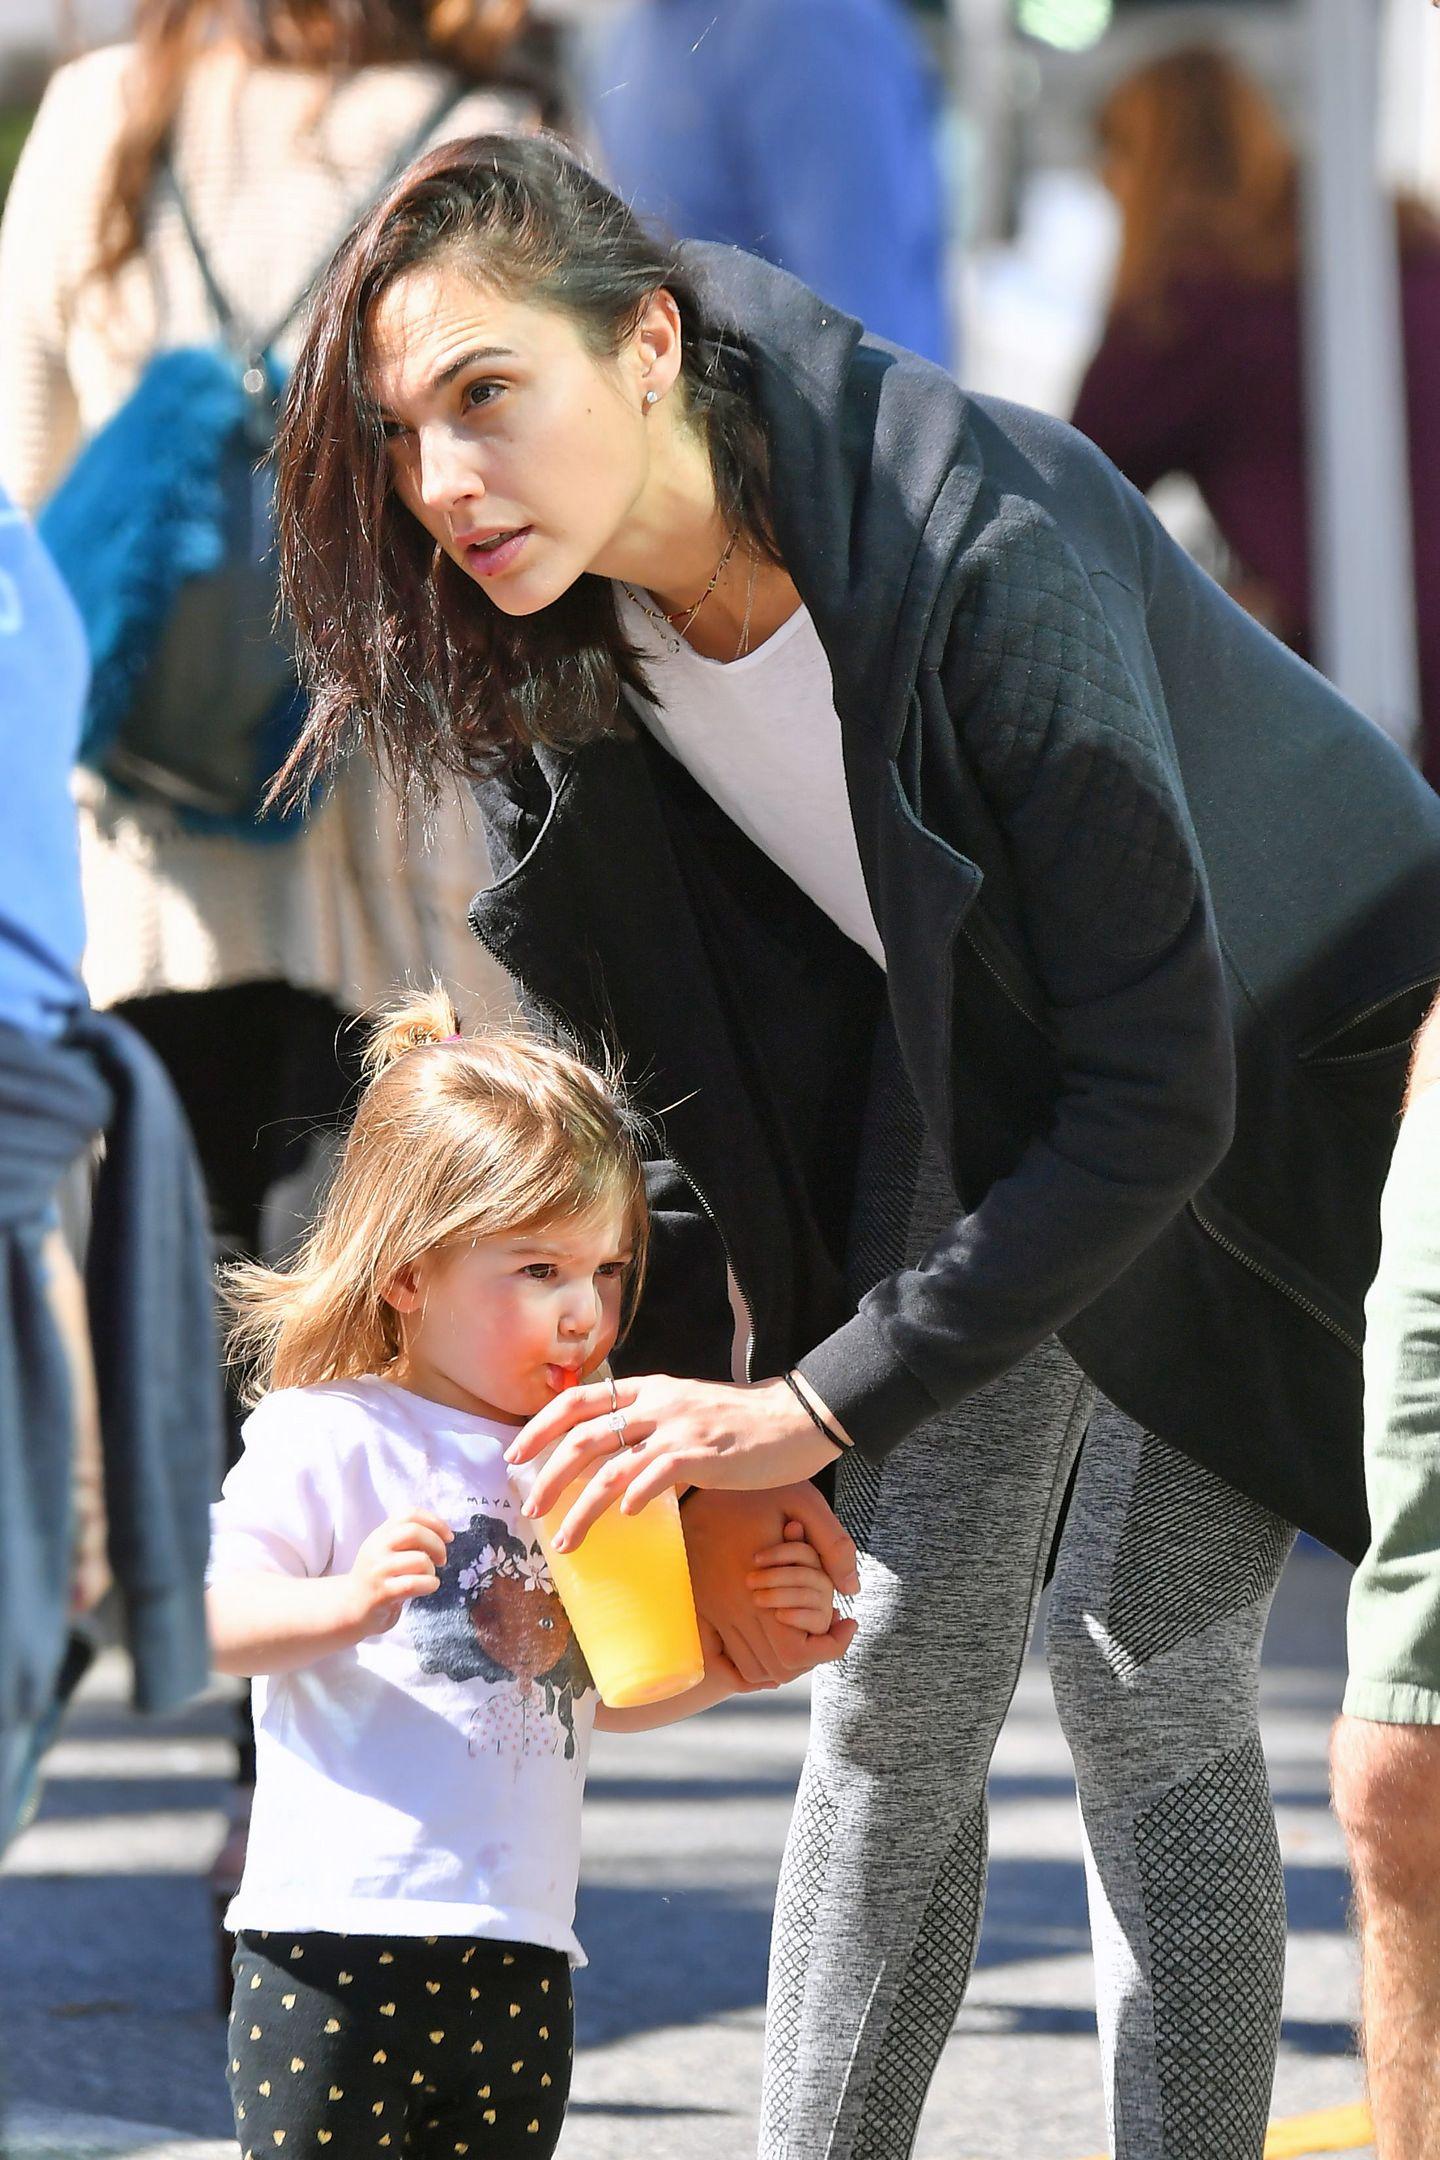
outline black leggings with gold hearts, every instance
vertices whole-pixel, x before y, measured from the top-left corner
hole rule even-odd
[[[473,2154],[476,2160],[548,2160],[559,2139],[572,2074],[573,2008],[568,1959],[563,1953],[520,1943],[460,1937],[393,1937],[269,1931],[237,1937],[227,2072],[243,2160],[271,2160],[285,2148],[311,2159],[332,2142],[338,2160],[383,2152],[418,2160]]]

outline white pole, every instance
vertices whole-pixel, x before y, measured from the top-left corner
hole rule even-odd
[[[1317,662],[1343,693],[1410,751],[1419,728],[1414,589],[1397,253],[1392,212],[1380,183],[1377,150],[1380,14],[1374,0],[1304,0],[1303,21],[1309,45],[1312,134],[1307,155],[1304,282],[1310,458],[1312,590]]]
[[[1012,41],[1010,0],[947,0],[952,59],[952,83],[964,127],[966,150],[964,224],[971,247],[991,243],[1004,236],[1010,210],[1013,118]]]

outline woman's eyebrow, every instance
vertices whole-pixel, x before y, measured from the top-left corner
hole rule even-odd
[[[481,362],[516,357],[511,349],[497,347],[484,347],[470,350],[449,363],[433,377],[429,387],[433,392],[442,389],[471,366]]]

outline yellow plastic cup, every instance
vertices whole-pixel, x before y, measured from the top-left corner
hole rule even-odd
[[[704,1663],[677,1498],[673,1490],[662,1493],[635,1515],[622,1514],[616,1504],[608,1508],[575,1551],[555,1553],[552,1539],[586,1480],[578,1479],[535,1529],[558,1592],[604,1704],[615,1709],[656,1703],[689,1690],[703,1679]]]

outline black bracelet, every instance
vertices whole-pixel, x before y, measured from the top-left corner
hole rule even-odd
[[[854,1444],[852,1440],[842,1434],[824,1418],[807,1397],[800,1385],[794,1372],[787,1370],[782,1376],[785,1383],[818,1430],[827,1441],[844,1452],[852,1448]]]

